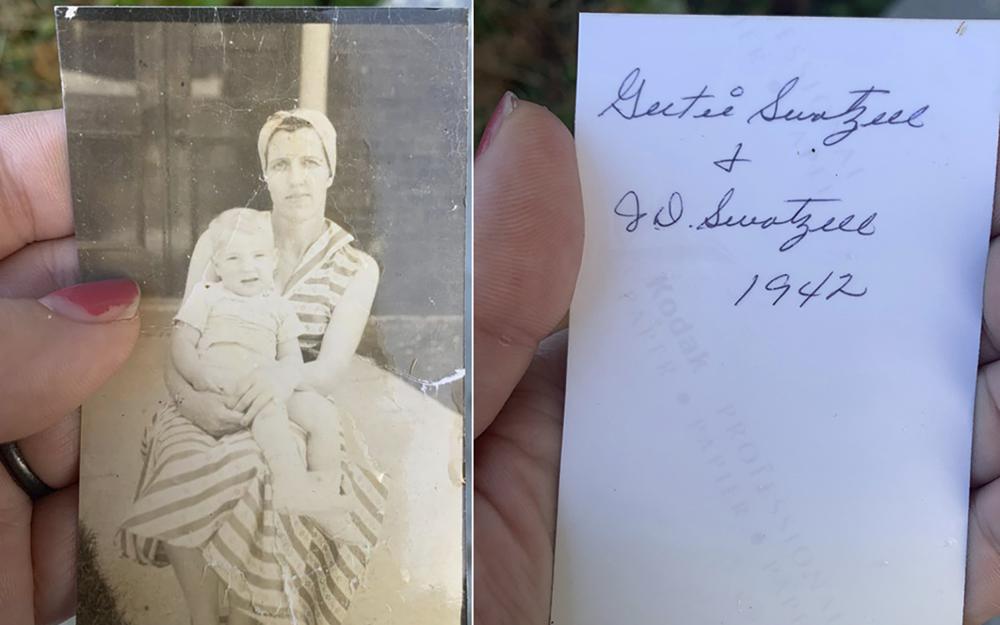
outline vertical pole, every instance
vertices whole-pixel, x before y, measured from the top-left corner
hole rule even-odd
[[[299,106],[326,113],[329,57],[330,51],[331,24],[304,24],[302,33],[300,63],[301,70],[300,78]]]

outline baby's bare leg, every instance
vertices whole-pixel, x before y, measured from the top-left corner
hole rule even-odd
[[[275,491],[285,491],[289,486],[304,477],[306,468],[299,455],[294,436],[290,429],[288,411],[284,406],[271,403],[258,414],[252,425],[252,432],[272,473]]]
[[[347,454],[342,445],[341,426],[341,415],[334,403],[316,392],[300,391],[294,394],[288,404],[289,418],[308,432],[307,456],[309,472],[308,477],[320,495],[317,499],[327,502],[327,510],[318,510],[311,515],[330,536],[350,544],[364,544],[366,540],[351,518],[358,503],[346,477],[346,464]]]
[[[340,413],[334,403],[320,394],[309,391],[297,391],[288,401],[288,418],[305,429],[308,434],[307,455],[307,462],[309,471],[338,472],[342,470],[341,464],[345,457],[345,452],[342,446]]]

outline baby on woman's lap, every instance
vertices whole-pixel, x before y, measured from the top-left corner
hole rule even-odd
[[[304,331],[291,303],[274,290],[275,249],[270,213],[237,207],[219,214],[208,227],[212,248],[211,264],[220,281],[198,283],[187,296],[175,318],[171,347],[173,360],[180,374],[197,390],[220,393],[231,409],[240,402],[240,385],[260,367],[301,367],[303,362],[298,337]],[[312,391],[296,390],[284,405],[271,401],[257,415],[249,426],[270,471],[274,505],[278,510],[314,518],[332,537],[359,544],[365,539],[351,520],[350,487],[345,471],[345,454],[340,429],[340,417],[334,403]],[[306,459],[302,458],[289,422],[296,423],[307,432]]]

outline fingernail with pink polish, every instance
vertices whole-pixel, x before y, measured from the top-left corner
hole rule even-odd
[[[76,285],[61,289],[43,297],[38,301],[51,311],[74,320],[89,323],[100,323],[132,319],[137,314],[140,298],[140,291],[137,283],[127,279],[115,279]]]
[[[512,92],[507,91],[500,100],[495,108],[487,125],[480,139],[475,156],[477,157],[486,151],[491,143],[496,138],[505,119],[517,108],[519,100]]]

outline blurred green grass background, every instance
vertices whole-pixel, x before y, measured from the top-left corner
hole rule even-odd
[[[478,138],[495,105],[505,90],[511,90],[520,97],[545,104],[571,126],[574,103],[577,16],[580,11],[848,16],[878,16],[891,4],[891,0],[482,0],[475,3],[474,25],[475,29],[475,131]],[[59,107],[61,101],[53,6],[67,3],[48,0],[0,0],[0,114]],[[167,3],[145,0],[118,0],[109,2],[78,2],[82,4],[106,4],[122,6],[327,6],[376,5],[378,1],[282,0],[176,0]]]
[[[868,17],[880,16],[892,0],[542,0],[492,1],[476,1],[474,18],[475,38],[475,102],[476,136],[479,136],[495,105],[505,91],[510,90],[518,96],[547,106],[572,128],[576,71],[576,39],[577,15],[581,12],[613,12],[841,16]]]
[[[54,7],[63,5],[142,6],[178,6],[182,7],[217,6],[362,6],[378,4],[377,0],[350,0],[338,2],[327,0],[174,0],[166,3],[146,0],[106,0],[98,2],[75,0],[0,0],[0,114],[55,108],[61,106],[61,93],[57,50],[55,36]]]

